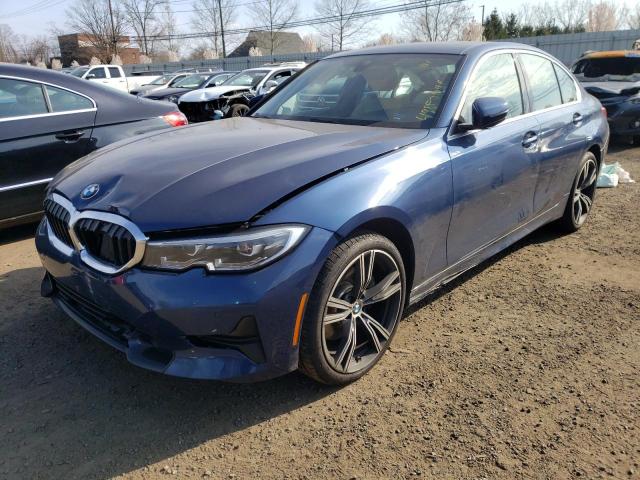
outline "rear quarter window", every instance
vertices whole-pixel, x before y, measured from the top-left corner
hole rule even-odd
[[[577,89],[574,81],[572,77],[560,67],[556,65],[553,66],[555,70],[560,88],[563,103],[569,103],[577,100]]]

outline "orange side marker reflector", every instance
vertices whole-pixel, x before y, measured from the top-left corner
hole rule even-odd
[[[308,293],[304,293],[301,297],[297,313],[296,318],[293,336],[292,344],[294,347],[298,345],[300,335],[300,331],[301,323],[305,308],[308,297]]]

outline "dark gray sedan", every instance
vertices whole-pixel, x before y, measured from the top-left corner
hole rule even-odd
[[[141,99],[91,82],[53,71],[15,65],[0,65],[0,228],[35,220],[41,216],[45,187],[58,171],[73,161],[100,147],[137,134],[187,124],[187,119],[172,104]]]

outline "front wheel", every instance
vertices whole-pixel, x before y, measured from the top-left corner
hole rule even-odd
[[[236,104],[231,107],[231,108],[229,112],[229,116],[232,117],[236,117],[245,116],[248,111],[250,110],[248,106],[243,104]]]
[[[595,197],[598,171],[598,164],[595,155],[591,152],[587,152],[582,159],[578,172],[573,184],[563,217],[560,219],[559,224],[562,229],[570,233],[577,231],[585,222],[592,208]]]
[[[300,368],[307,375],[322,383],[338,385],[351,382],[361,377],[377,363],[391,342],[402,314],[406,292],[405,272],[401,257],[395,245],[385,237],[370,233],[365,233],[350,238],[335,248],[327,260],[311,293],[302,329],[300,352]]]

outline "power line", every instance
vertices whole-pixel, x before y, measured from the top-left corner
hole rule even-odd
[[[354,12],[349,15],[338,15],[314,18],[291,22],[286,24],[273,25],[272,27],[266,26],[259,26],[245,27],[227,30],[225,34],[246,34],[253,30],[267,30],[265,29],[280,30],[286,28],[294,28],[326,24],[347,19],[355,19],[404,12],[413,10],[462,2],[463,0],[423,0],[421,1],[414,1],[404,4],[399,4]],[[220,32],[198,32],[179,34],[146,36],[150,38],[160,41],[193,39],[219,36]],[[137,41],[140,37],[134,36]]]

